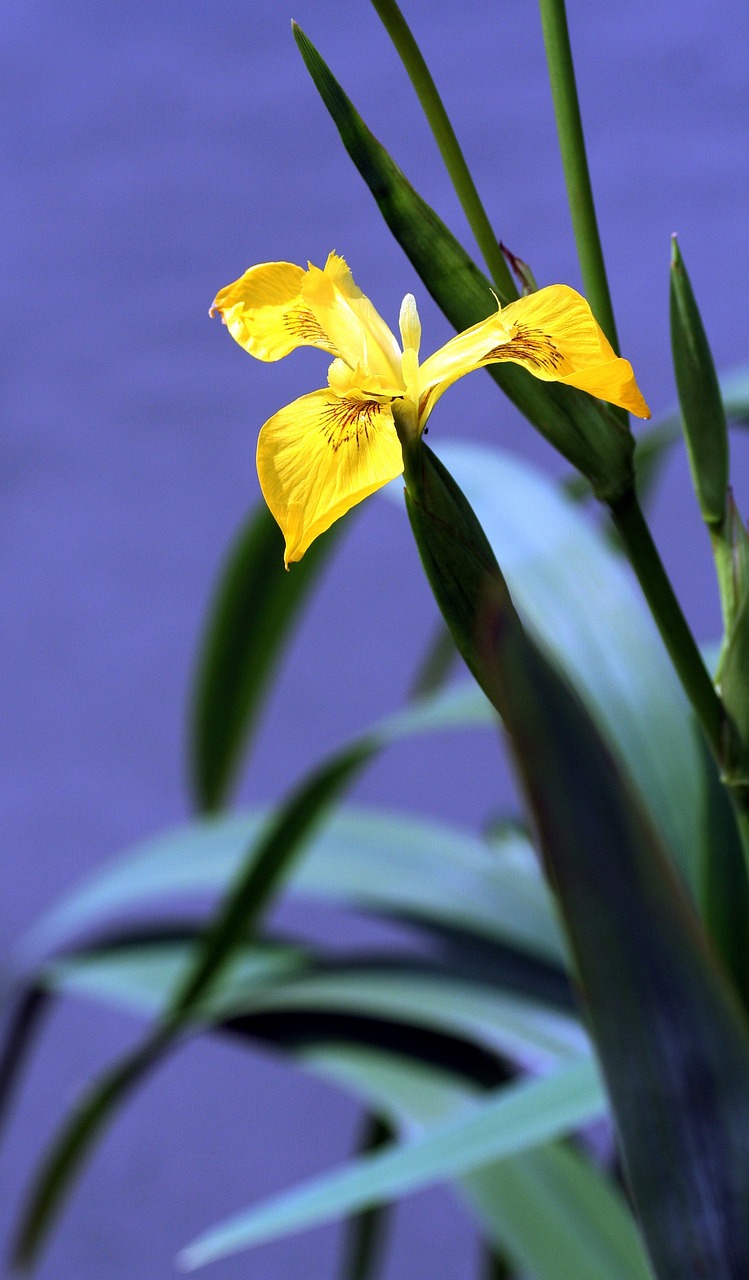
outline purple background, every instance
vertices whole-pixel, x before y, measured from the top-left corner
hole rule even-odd
[[[232,5],[152,0],[114,7],[81,0],[29,0],[4,14],[0,132],[4,310],[0,551],[2,706],[3,933],[9,943],[86,871],[132,842],[186,817],[184,734],[187,689],[206,601],[225,547],[258,494],[253,458],[256,429],[278,406],[324,382],[325,358],[311,351],[269,368],[250,361],[206,313],[214,292],[254,262],[279,258],[319,263],[335,247],[392,326],[406,290],[419,299],[427,352],[450,335],[345,155],[292,42],[286,9],[268,0]],[[747,11],[745,0],[596,7],[574,0],[569,9],[593,175],[622,346],[655,413],[674,400],[667,329],[668,235],[676,229],[720,367],[747,359]],[[39,1271],[46,1280],[167,1276],[177,1248],[217,1218],[343,1156],[355,1131],[356,1109],[334,1091],[263,1055],[201,1042],[175,1056],[129,1105],[96,1155]],[[274,693],[241,798],[275,799],[326,749],[400,703],[435,617],[404,519],[374,499],[359,511],[305,619]],[[499,235],[533,267],[539,281],[578,284],[536,7],[468,0],[459,17],[454,2],[412,0],[405,7],[444,97]],[[294,13],[385,145],[460,236],[466,228],[400,63],[367,3],[300,0]],[[70,1000],[54,1016],[25,1081],[0,1162],[1,1201],[7,1222],[40,1150],[84,1080],[139,1033],[137,1021]],[[512,794],[500,755],[469,739],[391,753],[357,786],[357,797],[475,824]],[[475,1245],[468,1222],[442,1191],[417,1197],[400,1211],[388,1277],[462,1279],[474,1273]],[[681,457],[674,457],[655,510],[655,532],[699,637],[714,635],[718,614],[709,558]],[[504,444],[559,475],[563,466],[481,376],[451,391],[432,421],[432,440],[456,432]],[[327,1229],[215,1265],[219,1279],[332,1275],[338,1236]],[[734,478],[740,505],[748,506],[746,449],[735,448]]]

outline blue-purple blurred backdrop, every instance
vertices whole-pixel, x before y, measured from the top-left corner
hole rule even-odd
[[[253,460],[257,427],[280,405],[323,382],[325,359],[310,351],[270,368],[251,361],[206,314],[214,292],[254,262],[277,258],[321,264],[331,247],[347,255],[358,281],[393,325],[406,290],[419,298],[428,350],[449,335],[345,155],[296,52],[285,7],[267,0],[235,5],[149,0],[114,7],[85,0],[26,0],[3,13],[0,207],[4,304],[0,574],[4,619],[0,643],[2,722],[3,932],[9,943],[84,873],[133,841],[187,816],[183,732],[188,686],[203,612],[223,551],[258,493]],[[674,399],[667,330],[668,235],[676,229],[721,367],[747,359],[747,45],[749,14],[744,0],[596,6],[571,0],[570,13],[594,182],[622,343],[655,412]],[[170,1274],[175,1250],[213,1220],[343,1156],[355,1131],[356,1109],[329,1089],[260,1054],[202,1042],[176,1056],[129,1105],[96,1155],[38,1273],[47,1280],[137,1280]],[[323,750],[400,703],[435,616],[406,527],[390,504],[374,498],[356,516],[292,647],[241,794],[248,800],[276,798]],[[565,202],[536,7],[475,0],[411,0],[405,4],[500,236],[534,267],[539,282],[580,283]],[[381,140],[460,236],[466,228],[404,73],[366,0],[300,0],[293,14],[322,51]],[[137,1021],[70,1001],[59,1010],[40,1042],[0,1158],[2,1215],[7,1225],[34,1162],[81,1083],[139,1032]],[[511,801],[511,786],[497,750],[477,759],[477,739],[392,753],[357,787],[357,797],[473,823]],[[474,1273],[475,1247],[470,1226],[445,1191],[419,1196],[400,1211],[388,1278],[464,1280]],[[706,548],[680,456],[672,461],[654,513],[657,536],[701,639],[715,631],[718,612]],[[456,387],[432,421],[432,440],[459,433],[502,443],[560,475],[560,463],[481,375]],[[215,1265],[219,1279],[333,1275],[338,1235],[327,1229]],[[748,508],[747,454],[737,447],[734,473],[739,501]]]

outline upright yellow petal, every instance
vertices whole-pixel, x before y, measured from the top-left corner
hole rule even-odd
[[[392,332],[370,301],[356,285],[345,260],[331,252],[322,271],[310,264],[302,292],[304,302],[335,346],[338,353],[351,368],[361,367],[378,378],[396,395],[403,389],[400,371],[400,349]]]
[[[301,345],[313,345],[333,355],[338,355],[336,347],[302,299],[302,288],[308,272],[290,262],[262,263],[251,268],[240,278],[218,292],[210,311],[211,315],[218,312],[235,340],[252,355],[264,361],[276,361]]]
[[[285,563],[300,560],[313,541],[349,509],[403,471],[402,453],[389,408],[377,402],[343,399],[326,389],[302,397],[275,414],[261,429],[257,449],[257,469],[264,497],[286,540]]]

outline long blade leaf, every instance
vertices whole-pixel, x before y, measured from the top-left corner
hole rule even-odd
[[[630,1184],[659,1280],[685,1280],[710,1275],[713,1280],[733,1280],[749,1272],[749,1038],[735,995],[716,963],[666,852],[585,709],[523,630],[488,542],[463,494],[427,448],[423,447],[407,471],[409,516],[431,585],[458,647],[502,716],[537,827],[550,878],[556,886],[615,1113]]]
[[[287,640],[303,605],[333,549],[342,526],[337,524],[326,539],[318,539],[292,575],[283,571],[280,531],[264,504],[253,512],[229,553],[209,613],[196,672],[191,717],[191,743],[190,770],[193,794],[198,809],[212,812],[226,801]]]
[[[584,1057],[550,1076],[505,1087],[488,1100],[475,1103],[468,1113],[435,1128],[406,1146],[390,1149],[311,1182],[236,1216],[200,1237],[181,1254],[181,1264],[190,1269],[258,1243],[374,1205],[438,1181],[460,1176],[472,1168],[525,1151],[570,1131],[601,1114],[604,1103],[597,1071],[592,1060]]]
[[[338,130],[346,150],[372,192],[385,221],[444,314],[459,331],[467,328],[490,315],[496,306],[490,283],[438,216],[418,194],[368,128],[308,37],[295,25],[294,33],[302,58]],[[593,398],[571,388],[535,379],[508,362],[487,367],[490,375],[525,416],[571,463],[588,476],[599,498],[614,496],[630,477],[634,439],[605,413]]]

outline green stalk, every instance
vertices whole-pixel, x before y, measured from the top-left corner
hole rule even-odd
[[[539,0],[551,87],[568,198],[585,292],[597,320],[615,350],[619,354],[618,340],[594,204],[572,57],[564,0]]]
[[[634,491],[630,490],[610,505],[611,515],[665,645],[711,749],[719,765],[725,762],[727,745],[726,738],[728,724],[724,709],[675,594]]]
[[[501,302],[506,303],[519,296],[512,277],[476,188],[454,131],[430,72],[415,40],[395,0],[372,0],[373,6],[384,25],[402,61],[415,90],[438,146],[453,185],[474,236],[489,270]]]
[[[733,799],[739,833],[746,866],[749,872],[749,789],[744,786],[734,788],[731,793]]]

